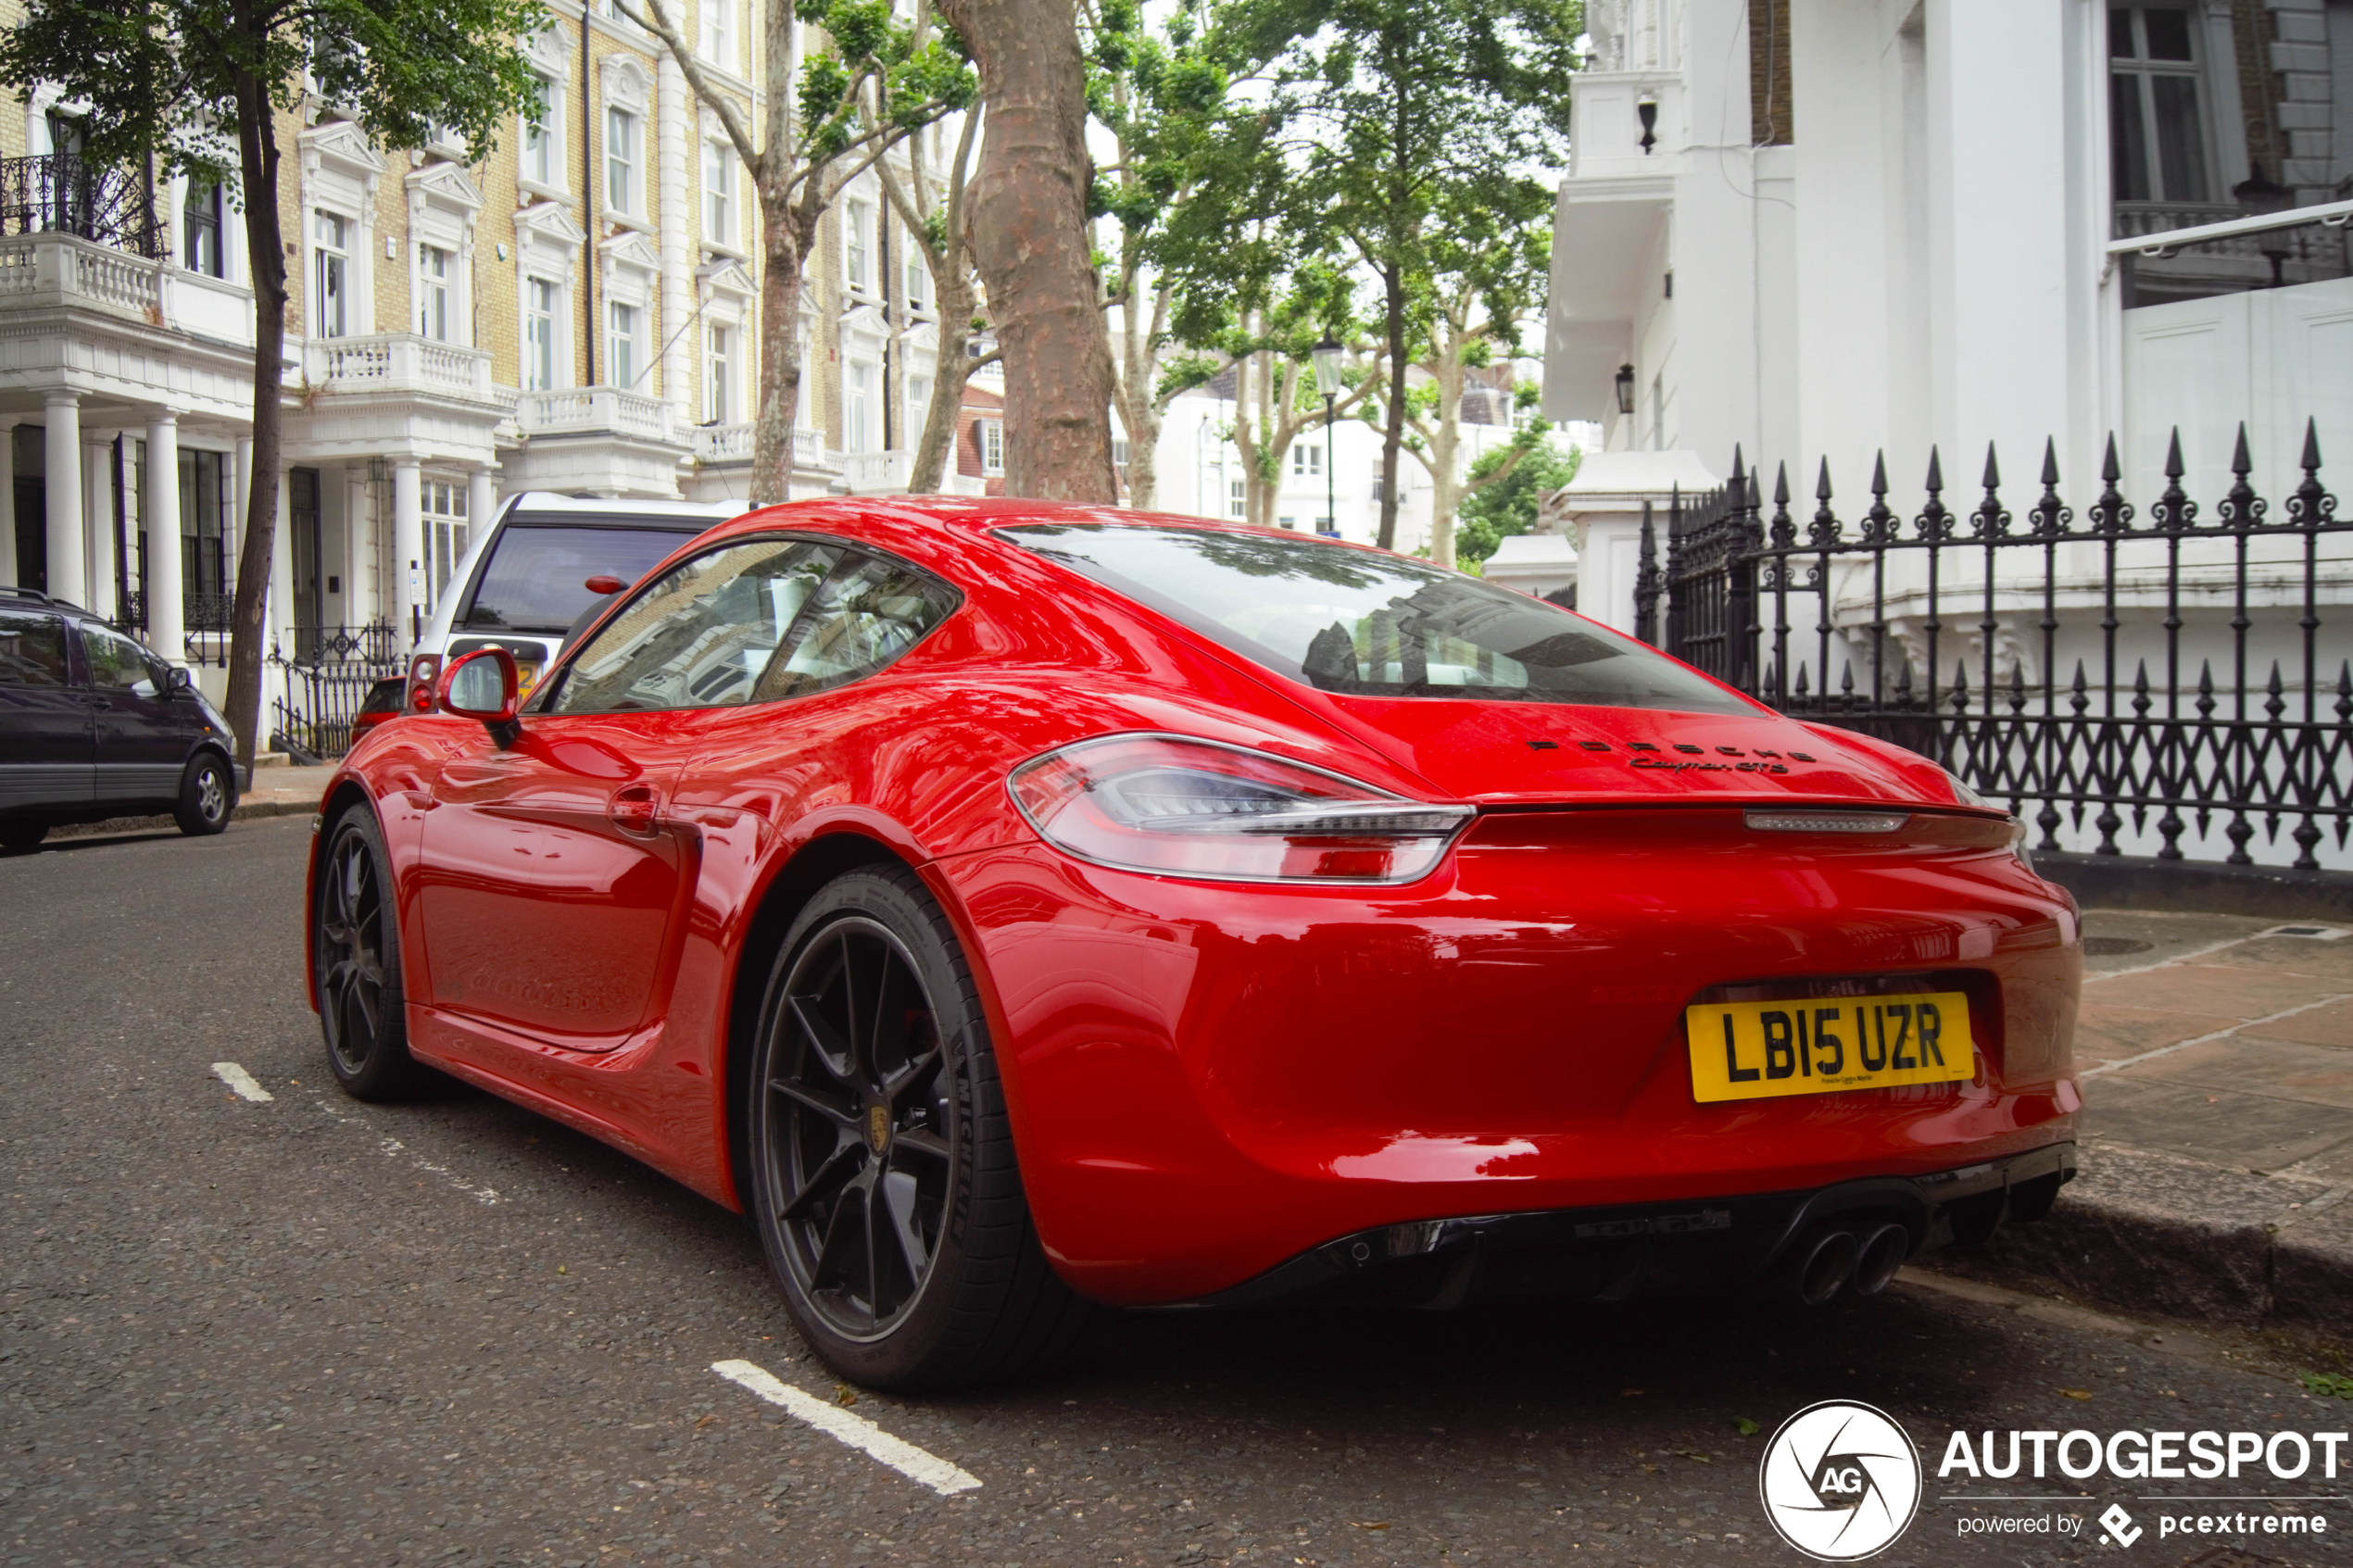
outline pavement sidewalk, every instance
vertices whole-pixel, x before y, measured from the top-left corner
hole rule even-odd
[[[2083,913],[2087,972],[2074,1048],[2086,1103],[2080,1174],[2044,1223],[2005,1227],[1982,1251],[1937,1253],[1928,1261],[1957,1273],[2033,1272],[2084,1296],[2130,1309],[2261,1325],[2294,1325],[2353,1340],[2353,931],[2320,923],[2094,909]]]

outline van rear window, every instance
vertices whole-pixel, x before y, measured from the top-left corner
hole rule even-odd
[[[482,571],[472,603],[458,623],[464,630],[506,630],[562,634],[596,596],[585,585],[590,576],[610,575],[632,583],[702,529],[633,528],[573,524],[538,524],[517,521],[503,528]]]

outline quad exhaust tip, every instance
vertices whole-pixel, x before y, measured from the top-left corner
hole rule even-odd
[[[1904,1225],[1891,1221],[1875,1223],[1825,1225],[1808,1233],[1792,1251],[1796,1266],[1784,1276],[1786,1291],[1806,1307],[1826,1306],[1850,1286],[1857,1296],[1873,1296],[1886,1288],[1910,1252],[1910,1235]]]

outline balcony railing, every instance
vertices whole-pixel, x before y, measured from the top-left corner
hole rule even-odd
[[[707,466],[750,462],[753,453],[755,426],[750,422],[694,426],[690,435],[697,460]],[[797,427],[794,431],[793,463],[797,470],[831,472],[840,470],[844,460],[841,455],[825,450],[819,432]]]
[[[667,402],[610,385],[521,393],[516,410],[519,428],[524,435],[611,433],[658,441],[672,440]]]
[[[488,351],[447,344],[408,332],[312,340],[304,346],[305,377],[313,384],[332,393],[413,392],[451,396],[486,403],[493,401]]]
[[[67,233],[140,257],[158,259],[168,255],[167,232],[156,218],[152,183],[122,169],[89,161],[69,153],[0,159],[0,236],[48,232]]]
[[[905,490],[913,455],[903,448],[877,452],[849,454],[844,457],[844,477],[853,493],[885,493]]]

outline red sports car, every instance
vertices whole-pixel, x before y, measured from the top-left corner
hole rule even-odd
[[[1906,1254],[2043,1213],[2070,1174],[2078,1096],[2069,1057],[2081,961],[2074,905],[2017,851],[2015,823],[1918,754],[1780,714],[1570,611],[1420,561],[1301,535],[1076,506],[929,497],[799,503],[747,515],[698,537],[615,601],[517,711],[512,663],[496,647],[452,661],[430,713],[381,728],[355,748],[326,797],[309,888],[309,978],[334,1073],[361,1098],[401,1093],[427,1063],[609,1141],[751,1219],[799,1326],[838,1374],[879,1386],[936,1387],[1021,1373],[1066,1346],[1092,1303],[1221,1306],[1321,1290],[1437,1304],[1523,1292],[1612,1298],[1664,1283],[1816,1300],[1881,1286]]]

